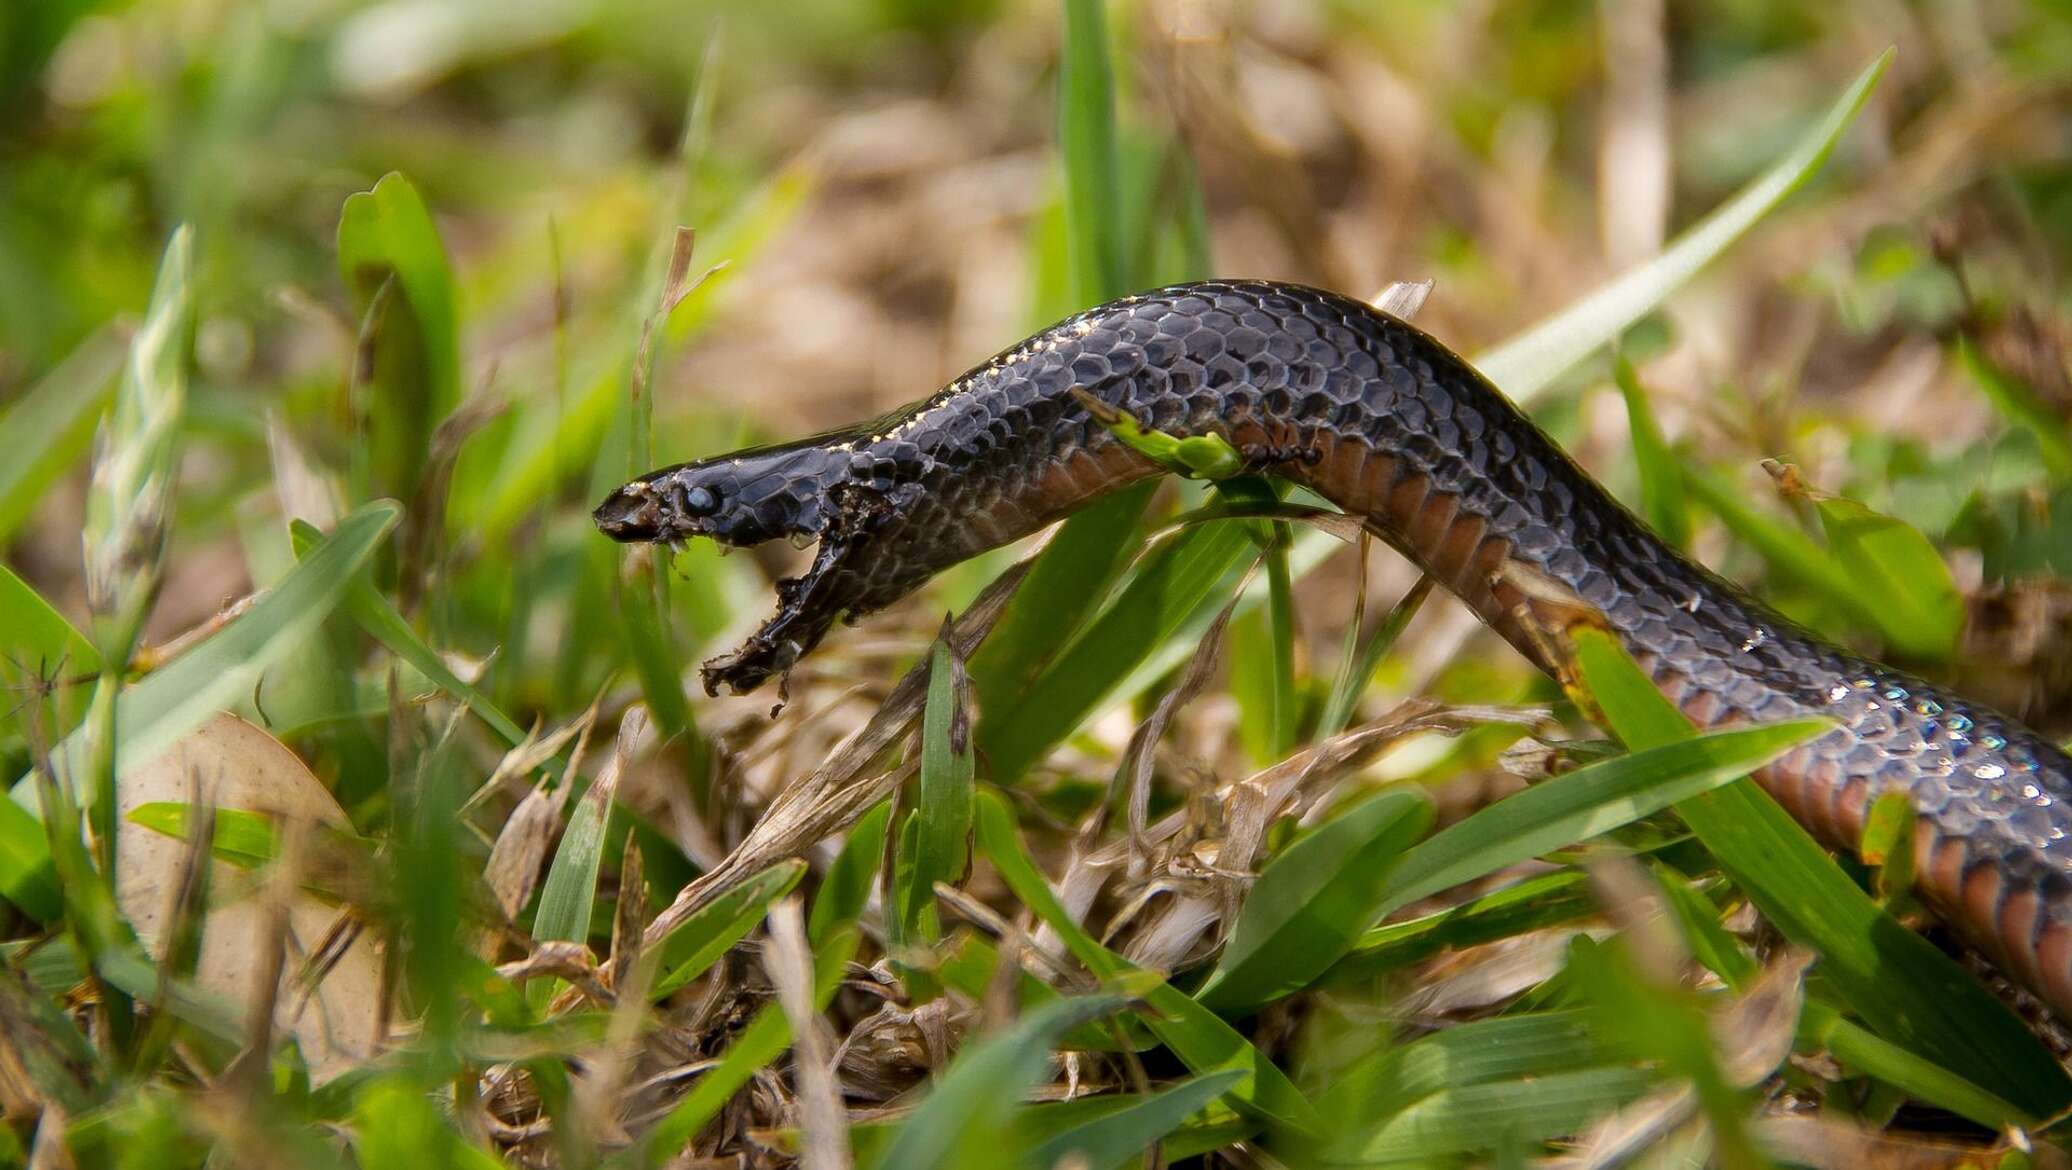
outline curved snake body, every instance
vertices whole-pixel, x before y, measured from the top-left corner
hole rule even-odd
[[[1542,641],[1520,626],[1519,578],[1551,584],[1598,614],[1669,698],[1702,727],[1824,713],[1841,726],[1762,769],[1756,779],[1825,844],[1853,850],[1872,800],[1902,790],[1917,812],[1918,885],[1930,903],[1987,955],[2072,1017],[2072,759],[2018,723],[1926,682],[1850,654],[1799,628],[1660,541],[1461,358],[1419,330],[1353,299],[1305,287],[1265,282],[1204,282],[1123,298],[1065,320],[977,367],[934,396],[865,426],[663,469],[618,489],[595,513],[601,530],[622,541],[708,536],[734,545],[805,533],[820,543],[806,575],[779,583],[779,612],[740,649],[705,666],[705,686],[748,690],[789,669],[837,620],[890,604],[951,563],[1025,535],[1160,468],[1116,439],[1072,394],[1077,387],[1160,432],[1222,435],[1258,468],[1307,486],[1357,517],[1441,581],[1544,670]]]

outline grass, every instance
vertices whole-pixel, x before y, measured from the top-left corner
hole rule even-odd
[[[426,24],[422,6],[363,4],[280,22],[180,0],[0,16],[0,88],[22,111],[0,142],[0,594],[1,756],[16,784],[0,808],[0,1165],[1153,1167],[1863,1164],[1865,1150],[2056,1166],[2071,1087],[2035,1005],[1953,948],[1905,893],[1904,832],[1868,839],[1869,868],[1825,852],[1745,775],[1823,729],[1818,720],[1696,734],[1608,640],[1579,630],[1566,692],[1469,630],[1429,584],[1255,478],[1143,485],[1073,517],[1040,548],[989,553],[806,659],[786,698],[706,699],[694,669],[764,614],[784,555],[618,549],[591,530],[586,509],[632,471],[855,418],[910,397],[1057,312],[1166,281],[1260,267],[1331,284],[1437,277],[1418,322],[1462,349],[1657,528],[1823,632],[2071,729],[2056,598],[2072,565],[2064,354],[2067,166],[2034,130],[2062,111],[2050,64],[2072,61],[2061,27],[2010,5],[1968,6],[1966,51],[1850,7],[1793,17],[1736,4],[1654,29],[1676,100],[1676,208],[1656,257],[1615,273],[1593,259],[1591,215],[1620,214],[1618,176],[1591,171],[1599,43],[1614,4],[1476,24],[1443,6],[1290,8],[1289,26],[1139,5],[834,5],[692,17],[630,0],[564,6],[517,40]],[[147,765],[230,712],[310,769],[290,803],[221,809],[198,797],[232,778],[196,768],[177,799],[124,800]],[[341,1018],[378,1039],[338,1056]]]

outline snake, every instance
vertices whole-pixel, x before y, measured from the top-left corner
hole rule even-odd
[[[1756,771],[1759,784],[1826,847],[1854,852],[1873,801],[1899,791],[1914,811],[1915,887],[1932,910],[1992,962],[2072,1020],[2072,758],[2016,721],[1920,678],[1856,655],[1800,627],[1666,543],[1586,472],[1466,360],[1420,329],[1350,296],[1278,281],[1212,281],[1181,284],[1121,298],[1069,317],[975,367],[932,396],[863,425],[662,468],[617,488],[593,512],[599,530],[618,541],[674,543],[704,537],[734,548],[786,537],[816,544],[808,570],[776,582],[777,611],[738,648],[703,665],[704,688],[744,693],[785,674],[833,628],[903,598],[945,567],[1020,538],[1166,468],[1114,434],[1116,417],[1177,437],[1219,436],[1251,469],[1311,489],[1416,563],[1543,671],[1562,667],[1529,616],[1535,596],[1551,590],[1595,615],[1673,704],[1702,729],[1824,715],[1835,725]]]

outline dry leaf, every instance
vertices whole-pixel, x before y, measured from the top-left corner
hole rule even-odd
[[[162,954],[164,932],[188,853],[186,842],[131,823],[127,816],[141,805],[158,802],[191,803],[198,788],[208,790],[216,807],[269,814],[278,821],[351,828],[343,809],[296,755],[268,733],[231,714],[220,714],[155,758],[126,773],[121,784],[117,892],[122,911],[154,955]],[[363,931],[333,962],[312,995],[285,988],[276,996],[275,1027],[296,1037],[314,1083],[320,1084],[377,1055],[381,962],[375,943]],[[194,981],[199,987],[241,1005],[275,993],[253,984],[274,966],[268,962],[266,909],[256,897],[232,898],[229,891],[252,888],[248,873],[216,860],[210,884],[216,903],[208,915]],[[304,958],[320,948],[338,912],[305,892],[291,899],[285,921],[286,971],[275,978],[291,979]]]

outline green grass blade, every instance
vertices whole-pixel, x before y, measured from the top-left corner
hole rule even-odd
[[[363,579],[355,581],[346,598],[345,608],[364,631],[439,688],[464,703],[507,743],[514,746],[524,741],[526,733],[485,695],[450,670],[443,657],[420,637],[391,601]],[[300,520],[291,522],[291,539],[296,556],[304,559],[322,540],[321,532]]]
[[[1810,1050],[1824,1050],[1846,1066],[1883,1081],[1924,1102],[1950,1111],[1989,1129],[2035,1128],[2037,1118],[1930,1060],[1882,1038],[1841,1014],[1836,1008],[1816,999],[1806,1002],[1799,1026],[1799,1044]]]
[[[883,858],[884,843],[892,806],[890,799],[881,802],[857,821],[815,895],[808,921],[808,938],[813,947],[820,947],[833,930],[860,917],[867,904]]]
[[[1665,897],[1665,902],[1679,925],[1686,943],[1698,961],[1719,976],[1728,987],[1737,993],[1745,991],[1761,973],[1759,963],[1720,922],[1720,910],[1708,896],[1671,867],[1659,864],[1652,867],[1652,875]]]
[[[0,563],[0,653],[25,672],[58,671],[64,674],[92,673],[99,669],[100,657],[88,639],[34,589],[5,565]]]
[[[1404,595],[1383,619],[1372,635],[1361,641],[1362,631],[1356,627],[1348,629],[1340,670],[1319,719],[1314,738],[1321,741],[1336,735],[1348,726],[1359,701],[1382,658],[1386,656],[1430,593],[1434,583],[1430,576],[1422,576],[1409,592]]]
[[[1374,928],[1362,935],[1355,950],[1336,966],[1331,975],[1333,983],[1370,978],[1429,957],[1447,949],[1460,949],[1593,915],[1602,909],[1587,888],[1587,875],[1574,869],[1532,878],[1435,913]]]
[[[129,344],[121,329],[107,324],[86,338],[64,361],[44,376],[0,417],[0,450],[11,454],[0,466],[0,543],[5,543],[26,519],[52,483],[87,453],[97,421],[110,400]]]
[[[1814,500],[1828,543],[1840,567],[1851,577],[1860,605],[1877,610],[1894,649],[1908,656],[1942,661],[1954,654],[1965,617],[1965,604],[1939,551],[1917,528],[1845,497],[1827,497]]]
[[[277,853],[278,842],[271,818],[245,809],[222,808],[213,811],[214,829],[207,841],[212,857],[243,868],[255,868],[271,860]],[[195,806],[181,802],[146,802],[132,809],[123,819],[175,839],[187,841]]]
[[[1127,292],[1120,227],[1122,214],[1120,163],[1117,146],[1115,84],[1109,57],[1109,33],[1103,0],[1063,0],[1063,38],[1059,68],[1059,143],[1065,182],[1065,218],[1075,297],[1090,306]]]
[[[663,974],[650,994],[657,999],[696,979],[765,917],[769,905],[793,890],[806,870],[805,862],[795,859],[778,863],[743,882],[698,911],[660,943]],[[838,918],[830,928],[830,934],[842,924]]]
[[[1156,1141],[1163,1139],[1237,1083],[1242,1075],[1232,1070],[1197,1077],[1140,1099],[1125,1108],[1050,1135],[1021,1158],[1020,1163],[1038,1167],[1053,1167],[1076,1155],[1079,1160],[1073,1164],[1089,1170],[1118,1170]]]
[[[940,936],[939,921],[934,911],[935,883],[957,884],[968,868],[974,797],[974,760],[968,690],[962,662],[952,645],[947,622],[932,651],[929,687],[923,719],[917,818],[911,876],[900,911],[909,933],[931,941]]]
[[[1017,701],[986,706],[981,691],[980,752],[988,759],[995,782],[1011,783],[1121,687],[1150,650],[1169,641],[1202,611],[1215,609],[1236,578],[1242,556],[1253,545],[1243,523],[1215,523],[1179,532],[1149,552],[1118,598],[1054,659]]]
[[[1690,537],[1681,465],[1668,447],[1658,421],[1634,367],[1623,353],[1614,362],[1614,380],[1626,407],[1631,441],[1640,478],[1641,511],[1657,534],[1674,548],[1686,548]]]
[[[345,606],[363,630],[438,687],[467,706],[507,743],[514,746],[524,741],[526,732],[485,695],[450,670],[442,656],[422,639],[386,596],[378,592],[364,580],[356,581]]]
[[[1800,719],[1759,727],[1723,731],[1602,761],[1536,785],[1481,810],[1412,848],[1393,872],[1370,922],[1401,906],[1544,853],[1603,833],[1691,796],[1731,782],[1833,727],[1826,719]]]
[[[1074,921],[1028,857],[1011,813],[996,794],[987,790],[978,796],[976,820],[979,844],[1008,887],[1035,915],[1059,934],[1069,951],[1096,976],[1122,987],[1149,1007],[1143,1022],[1180,1060],[1199,1075],[1235,1069],[1245,1075],[1228,1091],[1234,1105],[1250,1113],[1299,1132],[1316,1132],[1321,1117],[1283,1071],[1233,1028],[1189,996],[1178,991],[1153,972],[1139,970],[1092,938]]]
[[[876,1165],[887,1170],[944,1170],[998,1166],[998,1138],[1014,1108],[1047,1070],[1051,1046],[1068,1027],[1113,1012],[1123,1004],[1120,996],[1094,995],[1059,1000],[1030,1012],[1005,1031],[965,1044],[924,1100],[901,1126],[893,1143]]]
[[[1515,401],[1529,401],[1583,357],[1608,342],[1652,310],[1674,290],[1718,256],[1820,168],[1893,59],[1895,50],[1889,49],[1868,65],[1815,125],[1780,160],[1722,206],[1706,216],[1655,257],[1617,277],[1563,311],[1475,359],[1477,367]]]
[[[2072,439],[2063,420],[2038,399],[2033,389],[2003,369],[1979,350],[1969,337],[1960,335],[1955,343],[1955,353],[1961,366],[2003,416],[2035,437],[2044,462],[2054,477],[2062,481],[2072,478]],[[4,519],[0,519],[0,536],[5,532]]]
[[[540,890],[530,937],[537,941],[588,942],[602,863],[611,802],[615,794],[618,766],[616,760],[604,775],[578,797]],[[535,1011],[543,1010],[550,1000],[556,980],[538,979],[528,985],[528,999]],[[628,723],[642,722],[637,715],[629,715]],[[622,726],[621,737],[631,734],[630,729]]]
[[[1877,1033],[2037,1116],[2051,1115],[2072,1099],[2072,1080],[2011,1011],[1977,984],[1953,959],[1888,915],[1760,787],[1745,782],[1679,802],[1676,810],[1740,888],[1785,936],[1820,953],[1822,976]],[[1631,746],[1695,743],[1688,723],[1607,635],[1584,630],[1576,638],[1576,658],[1582,677],[1617,734]]]
[[[927,940],[920,935],[918,923],[909,921],[907,907],[921,905],[921,900],[916,893],[914,868],[920,829],[918,811],[908,810],[900,822],[887,883],[888,912],[885,916],[885,948],[910,1000],[921,1002],[934,998],[939,989],[927,965],[908,961],[911,952],[925,948]]]
[[[396,523],[400,509],[391,501],[375,501],[360,507],[341,521],[336,531],[247,611],[206,641],[125,691],[119,702],[120,750],[125,766],[149,760],[217,712],[248,696],[260,673],[302,642],[342,602],[357,572]],[[60,769],[74,776],[83,760],[83,746],[77,733],[60,744],[57,754]],[[23,800],[25,777],[16,784],[16,800]]]
[[[1229,623],[1230,651],[1228,657],[1229,690],[1239,707],[1239,733],[1248,755],[1259,767],[1284,757],[1295,745],[1305,702],[1295,680],[1296,622],[1287,544],[1293,539],[1289,525],[1284,522],[1255,526],[1272,537],[1266,555],[1267,600],[1263,613],[1255,611]]]
[[[370,401],[356,405],[366,420],[372,492],[412,499],[428,453],[433,430],[461,400],[461,365],[454,280],[446,251],[422,197],[406,177],[392,171],[370,190],[349,195],[342,208],[337,234],[340,271],[359,315],[366,316],[384,285],[393,283],[380,319],[372,323],[375,347]]]
[[[1426,1098],[1451,1088],[1511,1081],[1610,1063],[1615,1056],[1598,1034],[1587,1011],[1567,1010],[1534,1013],[1470,1022],[1376,1052],[1337,1075],[1319,1103],[1330,1116],[1366,1125],[1400,1112]]]
[[[1540,1140],[1573,1133],[1594,1118],[1641,1095],[1656,1084],[1660,1074],[1645,1068],[1608,1066],[1543,1074],[1523,1079],[1443,1088],[1392,1116],[1378,1126],[1333,1150],[1334,1161],[1373,1163],[1427,1159],[1495,1148],[1507,1142]]]
[[[1876,632],[1898,650],[1933,656],[1936,647],[1922,644],[1916,632],[1881,603],[1868,585],[1845,568],[1839,557],[1796,528],[1755,509],[1740,492],[1698,468],[1686,468],[1685,481],[1692,495],[1760,554],[1770,567],[1809,589],[1847,614],[1856,624]]]
[[[1368,926],[1391,869],[1430,826],[1433,807],[1421,794],[1396,791],[1373,795],[1302,838],[1268,863],[1249,892],[1216,968],[1196,997],[1203,1003],[1225,1013],[1256,1006],[1301,989],[1345,954]]]
[[[1283,521],[1267,526],[1272,538],[1265,556],[1268,586],[1267,629],[1270,651],[1270,759],[1279,759],[1295,748],[1303,707],[1303,695],[1296,689],[1295,664],[1297,632],[1289,547],[1293,535],[1291,526]]]
[[[1022,706],[1022,696],[1058,650],[1062,633],[1068,637],[1097,606],[1139,542],[1140,519],[1155,490],[1154,481],[1125,489],[1080,511],[1061,524],[1043,548],[998,624],[972,659],[970,668],[981,715],[979,734],[983,750],[992,758],[992,750],[984,746],[1001,717],[991,713]]]

